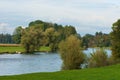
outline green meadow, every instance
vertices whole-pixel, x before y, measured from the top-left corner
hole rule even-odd
[[[51,48],[49,47],[44,46],[40,47],[39,51],[44,52],[50,52],[51,50]]]
[[[79,70],[63,71],[55,72],[48,72],[40,73],[24,74],[20,75],[8,76],[2,76],[1,75],[0,80],[119,80],[120,78],[120,64],[117,65],[109,66],[108,67],[96,68],[85,69]]]
[[[20,52],[24,53],[25,51],[25,50],[22,46],[14,44],[0,44],[0,53],[13,53]],[[49,47],[43,46],[41,47],[40,47],[39,51],[40,51],[43,52],[41,51],[46,52],[50,52],[51,50],[51,48]]]
[[[11,53],[20,52],[24,52],[25,51],[23,47],[17,46],[0,46],[0,53]]]

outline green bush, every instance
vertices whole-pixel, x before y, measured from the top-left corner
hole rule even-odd
[[[97,49],[95,52],[91,53],[91,55],[88,61],[88,67],[100,67],[109,65],[108,55],[107,54],[105,50],[101,49]]]
[[[115,58],[112,54],[109,58],[109,63],[110,65],[115,64],[116,64],[120,63],[120,59],[119,58]]]
[[[118,20],[114,23],[113,23],[112,27],[113,25],[112,30],[111,34],[110,32],[111,42],[112,46],[111,47],[112,53],[112,57],[113,57],[115,61],[120,63],[120,19]]]
[[[80,69],[80,67],[84,60],[84,55],[81,49],[80,44],[81,46],[81,41],[75,36],[71,35],[73,36],[68,37],[65,41],[62,41],[59,45],[59,49],[61,57],[63,61],[62,71],[63,70],[69,70],[76,69]]]

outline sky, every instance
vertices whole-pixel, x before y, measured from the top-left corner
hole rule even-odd
[[[113,23],[119,19],[120,17],[120,4],[119,6],[120,0],[0,0],[0,33],[8,33],[12,34],[15,28],[19,26],[27,27],[29,23],[29,22],[37,20],[43,20],[41,21],[56,23],[64,25],[71,25],[75,26],[76,29],[79,34],[84,35],[88,33],[91,34],[93,34],[98,31],[102,31],[104,33],[108,33],[112,31],[111,28]]]

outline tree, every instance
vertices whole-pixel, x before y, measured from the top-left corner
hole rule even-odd
[[[22,27],[20,26],[18,27],[17,27],[13,33],[13,39],[16,44],[22,43],[21,42],[22,31]]]
[[[58,45],[60,41],[59,36],[60,36],[58,32],[54,30],[56,29],[52,28],[49,28],[47,29],[46,29],[45,33],[48,39],[48,44],[52,51],[56,51],[56,50],[58,47]]]
[[[29,23],[29,27],[35,26],[33,27],[39,27],[44,31],[48,28],[53,27],[53,24],[51,23],[44,22],[40,20],[35,20],[37,21],[33,21]]]
[[[86,34],[86,35],[82,37],[82,45],[84,48],[93,47],[94,41],[94,39],[93,41],[94,36],[90,34]]]
[[[43,35],[41,29],[40,29],[36,27],[29,27],[31,28],[27,28],[23,31],[22,38],[22,42],[21,42],[27,53],[29,53],[34,52],[34,51],[39,49],[40,48],[41,40],[41,39]]]
[[[71,35],[77,34],[76,29],[72,26],[65,26],[64,28],[64,32],[65,38],[69,37]]]
[[[110,47],[111,44],[110,40],[110,36],[111,35],[100,32],[96,32],[95,35],[87,34],[86,35],[82,37],[83,44],[81,45],[85,48],[92,47]]]
[[[0,43],[10,43],[8,44],[13,43],[12,36],[11,34],[0,34]]]
[[[117,22],[113,23],[112,31],[113,30],[110,34],[111,34],[112,48],[112,55],[114,58],[115,59],[120,59],[120,18]]]
[[[100,49],[101,48],[98,49],[94,52],[92,52],[90,57],[88,61],[88,67],[97,67],[108,66],[109,64],[107,52],[103,49],[102,48]]]
[[[69,36],[66,40],[61,42],[59,45],[59,50],[61,57],[63,61],[63,64],[62,69],[64,70],[79,69],[80,69],[80,65],[83,63],[84,59],[84,55],[82,51],[80,46],[81,44],[81,40],[79,40],[76,36],[70,35],[72,36]]]
[[[36,36],[33,36],[38,33],[34,32],[38,29],[40,33],[41,35],[42,33],[42,36],[40,35],[37,36],[37,38],[38,41],[40,36],[40,44],[37,45],[44,46],[49,46],[51,49],[51,51],[55,51],[59,48],[58,47],[59,42],[65,39],[71,35],[71,34],[76,35],[79,37],[81,36],[77,35],[77,33],[74,27],[72,26],[65,26],[59,25],[55,23],[51,23],[42,21],[41,20],[37,20],[35,21],[30,22],[28,27],[21,32],[23,32],[22,35],[22,43],[28,52],[30,51],[28,50],[33,50],[31,51],[35,50],[34,48],[30,49],[30,45],[32,45],[33,48],[33,45],[35,46],[34,42],[31,42],[32,41],[35,39],[32,40],[33,37],[36,37]],[[15,34],[18,30],[16,31],[15,29]],[[18,36],[17,37],[17,38],[19,41],[20,39],[18,39]],[[18,41],[17,43],[19,43]],[[33,43],[31,44],[29,43]],[[15,38],[16,40],[16,37]]]

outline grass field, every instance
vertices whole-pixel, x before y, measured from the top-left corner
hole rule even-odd
[[[22,48],[20,44],[0,44],[0,53],[10,53],[23,52],[24,54],[25,50],[23,47]],[[50,47],[47,47],[43,46],[41,47],[40,47],[39,51],[50,52],[51,51]]]
[[[21,52],[25,52],[24,48],[19,46],[0,46],[0,53],[12,53]]]
[[[19,44],[0,44],[0,53],[12,53],[21,52],[25,52],[24,48],[20,46],[22,45]]]
[[[11,47],[9,46],[14,47],[18,47],[22,45],[19,44],[0,44],[0,46],[5,47]]]
[[[41,48],[40,46],[40,51],[46,52],[50,52],[51,50],[51,48],[50,47],[42,46]]]
[[[51,72],[43,73],[39,73],[27,74],[12,76],[2,76],[1,75],[0,80],[120,80],[120,64],[116,65],[110,66],[107,67],[97,68],[88,69],[78,70],[67,71],[53,72],[49,73]]]

